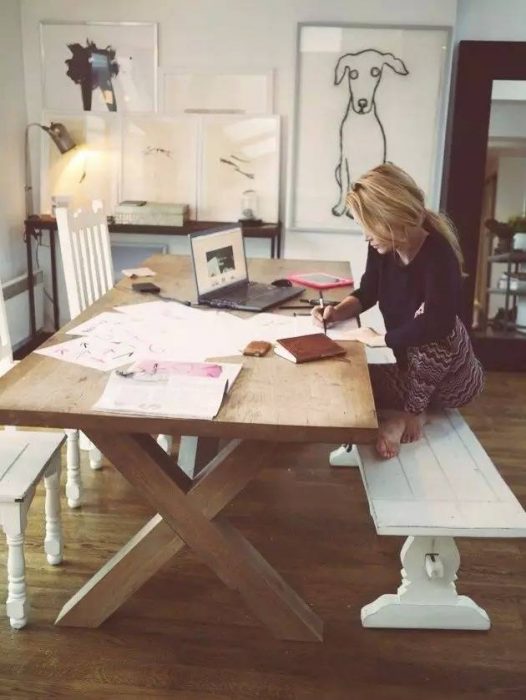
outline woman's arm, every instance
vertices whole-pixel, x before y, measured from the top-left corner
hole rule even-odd
[[[375,305],[378,301],[379,271],[379,255],[374,249],[369,246],[366,268],[361,280],[359,289],[355,290],[338,304],[334,306],[327,306],[322,309],[318,306],[313,309],[312,314],[315,321],[318,325],[322,325],[322,319],[325,319],[326,323],[333,323],[357,317],[363,312]]]

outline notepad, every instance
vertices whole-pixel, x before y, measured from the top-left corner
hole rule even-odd
[[[322,333],[312,334],[276,340],[274,352],[281,357],[295,363],[302,363],[332,357],[343,355],[346,351],[343,347]]]
[[[242,364],[224,363],[220,365],[221,373],[217,376],[202,376],[187,374],[175,374],[139,372],[111,374],[102,395],[93,407],[96,411],[124,413],[128,414],[201,419],[211,420],[216,416],[222,404],[225,394],[229,391],[242,368]]]

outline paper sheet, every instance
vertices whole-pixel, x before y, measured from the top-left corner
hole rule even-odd
[[[122,273],[127,277],[138,277],[155,276],[156,274],[154,271],[147,267],[141,267],[137,268],[122,269]]]
[[[356,319],[349,319],[337,323],[327,328],[327,336],[336,341],[341,340],[353,340],[353,334],[358,328],[358,324]]]
[[[138,415],[149,415],[173,417],[205,419],[210,420],[216,416],[221,406],[225,393],[229,391],[242,368],[242,364],[225,364],[220,364],[221,372],[218,377],[194,376],[186,374],[158,375],[151,375],[147,378],[134,376],[124,377],[115,372],[110,375],[103,394],[92,408],[97,411],[127,413]]]
[[[321,330],[314,325],[310,316],[285,316],[277,314],[267,313],[260,313],[253,316],[245,321],[245,333],[248,337],[248,340],[265,340],[269,342],[275,342],[277,339],[309,334],[319,333]]]

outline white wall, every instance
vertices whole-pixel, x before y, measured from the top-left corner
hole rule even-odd
[[[459,0],[458,5],[456,36],[457,40],[523,41],[526,39],[526,2],[522,0]]]
[[[6,281],[20,274],[26,270],[23,239],[24,203],[24,160],[23,155],[24,131],[27,119],[24,90],[24,74],[22,60],[22,42],[19,0],[3,0],[0,4],[0,44],[3,58],[0,62],[0,84],[2,92],[0,99],[0,151],[2,158],[0,173],[0,279]]]

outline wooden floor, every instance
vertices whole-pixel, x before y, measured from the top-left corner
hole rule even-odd
[[[52,623],[62,605],[99,566],[152,514],[148,507],[110,465],[93,474],[85,464],[86,504],[79,512],[64,507],[65,563],[56,569],[46,565],[42,547],[42,495],[40,490],[31,510],[27,541],[28,578],[33,607],[31,624],[19,633],[11,630],[6,617],[0,617],[0,698],[176,698],[180,700],[335,700],[518,698],[526,698],[526,541],[461,540],[460,592],[472,596],[490,615],[494,627],[487,633],[365,630],[360,625],[360,607],[383,593],[394,592],[399,582],[400,538],[376,537],[358,472],[328,469],[328,445],[285,446],[279,464],[272,465],[229,506],[227,515],[326,621],[325,641],[321,644],[290,643],[273,640],[246,611],[241,601],[188,552],[160,572],[99,630],[55,628]],[[463,412],[521,502],[526,506],[526,375],[492,374],[484,394]],[[0,589],[0,599],[6,599],[5,574]],[[5,546],[1,545],[1,562],[5,562]]]

